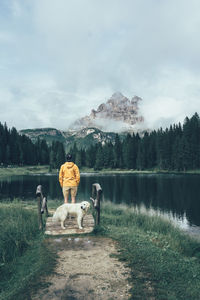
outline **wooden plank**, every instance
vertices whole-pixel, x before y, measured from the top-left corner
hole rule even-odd
[[[100,185],[101,184],[95,183],[92,186],[92,197],[90,197],[91,202],[92,200],[93,206],[96,209],[95,224],[98,225],[100,224],[100,205],[102,194],[102,189]]]
[[[83,220],[83,229],[79,229],[78,227],[76,218],[67,218],[67,220],[65,222],[66,229],[62,229],[60,225],[60,222],[54,222],[52,221],[52,217],[48,217],[46,223],[46,229],[45,234],[50,235],[63,235],[80,234],[89,233],[93,231],[94,225],[94,219],[92,215],[90,214],[88,215],[86,215]]]

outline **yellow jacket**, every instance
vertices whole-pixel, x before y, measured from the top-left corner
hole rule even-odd
[[[76,164],[75,164],[72,162],[67,162],[61,166],[59,174],[59,180],[61,187],[65,186],[78,186],[78,185],[80,181],[80,174],[79,169]]]

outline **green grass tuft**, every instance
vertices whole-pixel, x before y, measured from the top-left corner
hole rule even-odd
[[[8,205],[1,205],[0,212],[0,217],[1,221],[0,226],[0,264],[2,264],[13,261],[16,257],[21,256],[28,247],[31,240],[35,239],[35,236],[39,234],[39,231],[37,221],[37,217],[36,213],[25,209],[19,204],[13,204]]]
[[[200,300],[200,242],[197,241],[182,233],[179,229],[174,227],[171,223],[156,216],[150,217],[146,215],[137,213],[133,209],[123,206],[118,206],[107,203],[102,204],[101,221],[101,225],[95,228],[94,234],[104,235],[112,238],[118,241],[121,250],[118,258],[122,260],[131,268],[131,276],[130,281],[133,288],[131,290],[131,299],[149,299],[152,297],[157,300]]]
[[[14,203],[0,204],[0,217],[1,221],[0,226],[0,299],[4,300],[13,299],[24,299],[22,300],[30,299],[30,290],[37,285],[41,276],[45,273],[52,271],[55,261],[55,257],[46,246],[44,242],[44,235],[38,230],[38,224],[37,211],[23,207],[24,204],[18,203],[16,200]]]
[[[168,221],[166,221],[156,216],[150,217],[144,214],[139,213],[132,208],[122,205],[117,205],[110,203],[102,203],[101,208],[101,225],[95,227],[93,234],[100,236],[104,236],[109,237],[118,241],[119,247],[119,251],[118,258],[123,261],[130,269],[131,299],[181,300],[200,300],[200,242],[189,237],[176,228]],[[48,246],[48,241],[38,229],[37,218],[37,209],[35,203],[20,203],[17,199],[14,203],[0,204],[0,216],[1,220],[0,229],[0,300],[8,299],[25,300],[31,299],[31,291],[38,288],[42,276],[53,271],[56,255]],[[59,201],[48,201],[49,210],[58,206],[62,203],[60,199]]]

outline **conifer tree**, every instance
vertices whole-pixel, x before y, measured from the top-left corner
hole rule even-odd
[[[159,169],[163,169],[164,167],[164,134],[162,128],[160,128],[157,132],[156,146],[157,158],[157,166]]]
[[[15,164],[19,164],[20,160],[20,151],[19,140],[19,136],[16,129],[14,127],[11,129],[10,136],[10,161],[11,163],[17,165]]]
[[[133,169],[134,167],[134,148],[133,139],[130,134],[127,134],[126,138],[123,142],[122,144],[123,154],[123,167],[127,168],[128,169]]]
[[[81,149],[81,162],[82,166],[86,166],[86,154],[84,149]]]
[[[148,169],[151,169],[156,167],[157,156],[156,153],[156,136],[157,136],[155,131],[154,131],[149,135],[148,139],[147,150],[146,149],[147,153],[146,164]]]
[[[50,173],[55,166],[55,160],[54,156],[55,158],[54,153],[52,148],[51,146],[49,157],[49,169]]]
[[[95,167],[94,165],[95,170],[101,170],[103,168],[104,164],[103,150],[102,147],[101,143],[98,143],[97,148],[96,156]]]
[[[86,149],[85,159],[85,163],[86,167],[90,168],[94,168],[95,166],[96,157],[97,149],[98,146],[96,145],[92,145],[87,151]]]
[[[58,141],[56,141],[55,146],[55,166],[56,168],[60,168],[60,167],[65,161],[65,152],[64,148],[63,143],[62,143]]]
[[[123,166],[122,155],[122,145],[120,141],[119,136],[120,135],[116,134],[114,145],[114,167],[117,168],[121,168]]]
[[[76,153],[75,154],[75,162],[78,166],[80,169],[82,166],[82,151],[77,149]]]

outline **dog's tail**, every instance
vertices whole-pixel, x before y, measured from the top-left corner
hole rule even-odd
[[[58,221],[58,218],[57,213],[56,211],[53,215],[52,220],[54,222]]]

